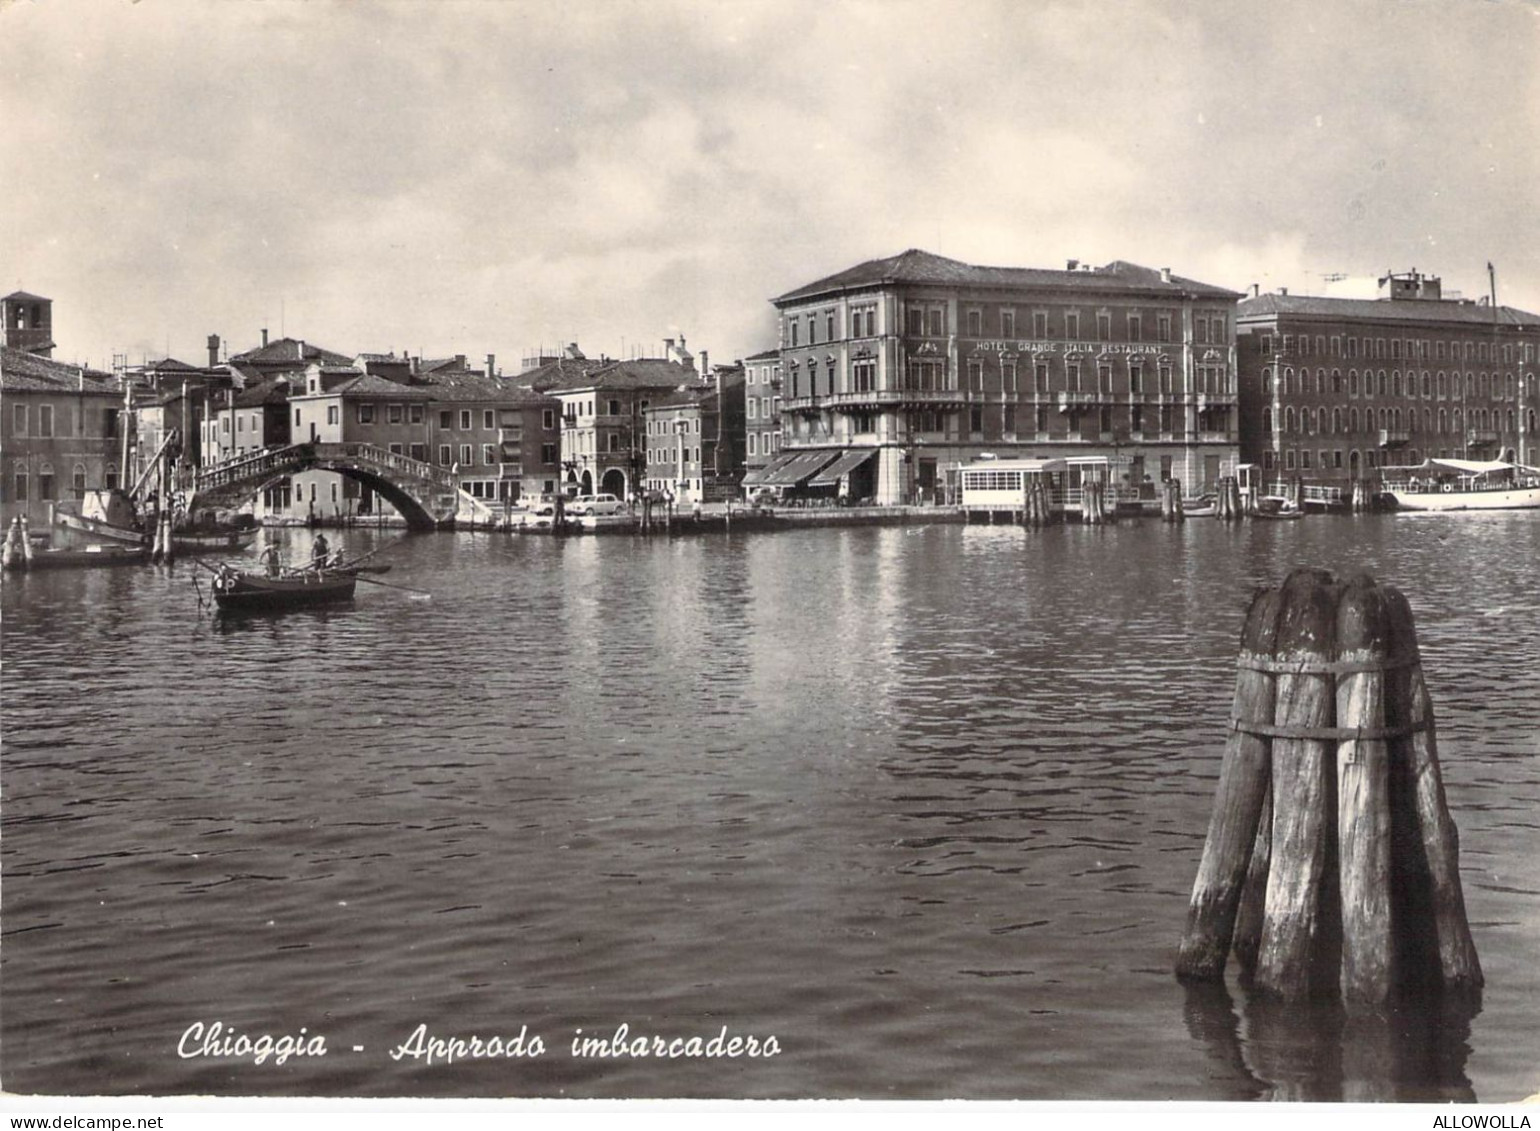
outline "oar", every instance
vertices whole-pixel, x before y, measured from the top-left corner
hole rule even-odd
[[[367,576],[355,575],[355,580],[378,586],[401,590],[414,594],[431,598],[432,594],[428,591],[399,584],[381,581]]]

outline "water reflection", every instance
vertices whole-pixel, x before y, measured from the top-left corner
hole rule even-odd
[[[1210,1079],[1229,1099],[1319,1102],[1475,1102],[1477,1097],[1466,1072],[1472,1021],[1480,1010],[1480,1001],[1452,995],[1420,994],[1403,997],[1384,1011],[1347,1012],[1333,999],[1288,1004],[1259,995],[1247,995],[1242,1016],[1238,1014],[1229,990],[1222,982],[1184,985],[1183,1021],[1190,1037],[1201,1046],[1212,1068]]]

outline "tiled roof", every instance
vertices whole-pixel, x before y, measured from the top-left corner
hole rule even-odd
[[[248,408],[271,404],[280,404],[286,402],[291,391],[289,383],[284,377],[272,376],[254,382],[235,396],[232,407],[239,408]]]
[[[8,301],[12,300],[34,302],[52,302],[49,298],[20,290],[4,296],[3,300]]]
[[[329,389],[328,393],[342,393],[350,396],[387,397],[398,399],[421,400],[430,399],[431,394],[425,387],[408,385],[372,374],[359,374],[349,380],[345,380]]]
[[[1243,299],[1237,306],[1237,320],[1272,317],[1281,314],[1355,321],[1439,322],[1470,326],[1493,325],[1540,327],[1540,316],[1506,306],[1495,307],[1462,300],[1390,299],[1353,299],[1268,293]]]
[[[745,359],[746,362],[754,362],[777,361],[780,357],[780,351],[777,349],[771,349],[753,355]]]
[[[555,407],[560,403],[555,399],[537,392],[525,384],[516,384],[506,379],[490,378],[474,371],[458,371],[451,373],[430,374],[418,387],[428,389],[434,401],[453,402],[474,402],[507,405],[541,405]]]
[[[272,342],[265,346],[238,354],[231,358],[231,362],[251,366],[272,366],[286,364],[298,365],[312,361],[318,361],[324,364],[347,365],[351,363],[352,358],[314,345],[308,342],[303,342],[303,357],[300,351],[301,341],[285,337]]]
[[[119,396],[121,392],[109,374],[59,362],[6,346],[0,346],[0,386],[6,391],[73,392]]]
[[[197,367],[170,357],[154,361],[147,361],[141,368],[145,371],[155,371],[159,372],[174,371],[197,371]]]
[[[912,248],[893,257],[868,261],[789,292],[771,301],[778,305],[817,295],[889,284],[962,285],[1013,288],[1068,289],[1101,292],[1136,291],[1215,298],[1239,298],[1239,293],[1174,275],[1167,280],[1160,271],[1119,260],[1098,268],[1070,270],[981,266],[969,264]]]
[[[699,375],[692,369],[675,362],[662,359],[637,359],[628,361],[613,361],[589,372],[574,375],[547,387],[550,392],[570,392],[582,390],[667,389],[698,381]]]
[[[562,357],[547,362],[518,374],[518,380],[538,391],[568,386],[573,380],[608,366],[612,362],[603,358],[572,358]]]

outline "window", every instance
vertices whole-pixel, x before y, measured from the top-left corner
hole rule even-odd
[[[26,471],[18,469],[14,472],[13,483],[13,499],[18,502],[24,502],[28,500],[28,475]]]
[[[983,336],[983,322],[982,311],[978,309],[971,309],[966,312],[967,326],[967,334],[972,337]]]
[[[1128,315],[1128,340],[1132,342],[1137,342],[1142,340],[1142,316],[1136,313],[1132,313]]]
[[[482,464],[490,466],[497,464],[495,445],[491,444],[482,444]]]
[[[973,433],[982,433],[983,428],[982,419],[982,406],[976,404],[970,407],[970,431]]]
[[[1157,316],[1157,332],[1158,340],[1162,342],[1170,342],[1172,339],[1172,320],[1170,314],[1162,314]]]
[[[542,427],[546,430],[551,430],[555,428],[555,411],[552,409],[544,409],[542,412]],[[446,421],[442,426],[447,427],[449,426]],[[442,414],[447,418],[448,414]]]
[[[452,410],[440,410],[438,414],[438,428],[445,430],[453,429],[453,414]]]
[[[1080,366],[1076,363],[1070,363],[1066,366],[1067,374],[1067,390],[1075,392],[1080,392]]]
[[[452,446],[448,444],[440,444],[438,450],[438,465],[447,467],[452,465],[453,461],[452,450]]]
[[[299,426],[302,422],[301,417],[301,409],[295,408],[294,421],[295,426]]]
[[[426,407],[421,404],[414,404],[410,406],[409,415],[410,424],[424,424]]]
[[[1104,312],[1099,312],[1096,316],[1097,339],[1101,341],[1110,341],[1111,337],[1111,317],[1110,313]]]
[[[1035,378],[1035,392],[1042,393],[1049,391],[1049,368],[1047,364],[1043,363],[1039,363],[1034,366]]]
[[[547,443],[541,445],[541,460],[543,464],[550,465],[556,463],[557,455],[557,445]]]
[[[1112,369],[1110,365],[1100,365],[1097,370],[1098,374],[1098,388],[1101,393],[1111,393],[1112,389]]]
[[[1078,312],[1068,312],[1065,317],[1066,327],[1065,334],[1066,340],[1078,340],[1080,335],[1079,332],[1079,317]]]
[[[389,450],[392,454],[399,455],[405,455],[403,445],[398,442],[393,442],[388,445]],[[312,484],[312,492],[314,489],[314,484]]]
[[[340,406],[336,405],[329,405],[327,408],[327,423],[330,425],[336,425],[340,423]]]
[[[20,403],[13,404],[12,435],[20,437],[27,435],[27,405]]]
[[[1143,392],[1142,371],[1142,366],[1136,363],[1129,365],[1129,380],[1130,392],[1134,394],[1139,394]]]
[[[459,427],[461,431],[469,431],[472,427],[472,414],[470,410],[460,410],[459,415]],[[467,458],[461,462],[469,463],[471,461]]]
[[[44,404],[38,406],[38,437],[47,438],[54,436],[54,409],[52,405]]]
[[[967,371],[968,387],[975,391],[983,391],[983,362],[970,360],[967,364]]]
[[[236,431],[238,434],[244,431],[244,417],[239,414],[235,414],[235,421]]]
[[[1003,309],[1000,312],[1001,331],[1002,338],[1015,338],[1015,311],[1011,309]]]
[[[1048,328],[1048,316],[1046,312],[1038,311],[1033,313],[1033,337],[1040,339],[1046,339],[1049,333]]]
[[[834,341],[836,337],[836,316],[833,310],[826,311],[826,341]]]
[[[608,403],[608,415],[617,416],[621,415],[621,405],[619,399],[611,399]]]
[[[473,447],[469,444],[461,444],[459,447],[459,463],[462,468],[471,466],[473,463]]]
[[[387,407],[387,420],[389,424],[401,424],[404,419],[403,405],[399,404],[389,404]]]
[[[426,462],[427,456],[427,449],[426,444],[419,442],[414,442],[409,445],[409,454],[412,459],[422,462]]]

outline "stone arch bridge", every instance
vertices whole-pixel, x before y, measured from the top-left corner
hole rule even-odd
[[[491,521],[495,516],[490,506],[460,489],[457,478],[444,469],[370,444],[311,442],[248,454],[212,467],[197,469],[188,508],[237,505],[276,480],[302,471],[319,470],[332,471],[361,482],[392,504],[402,515],[411,530],[429,530],[452,527],[457,519],[470,522]]]

